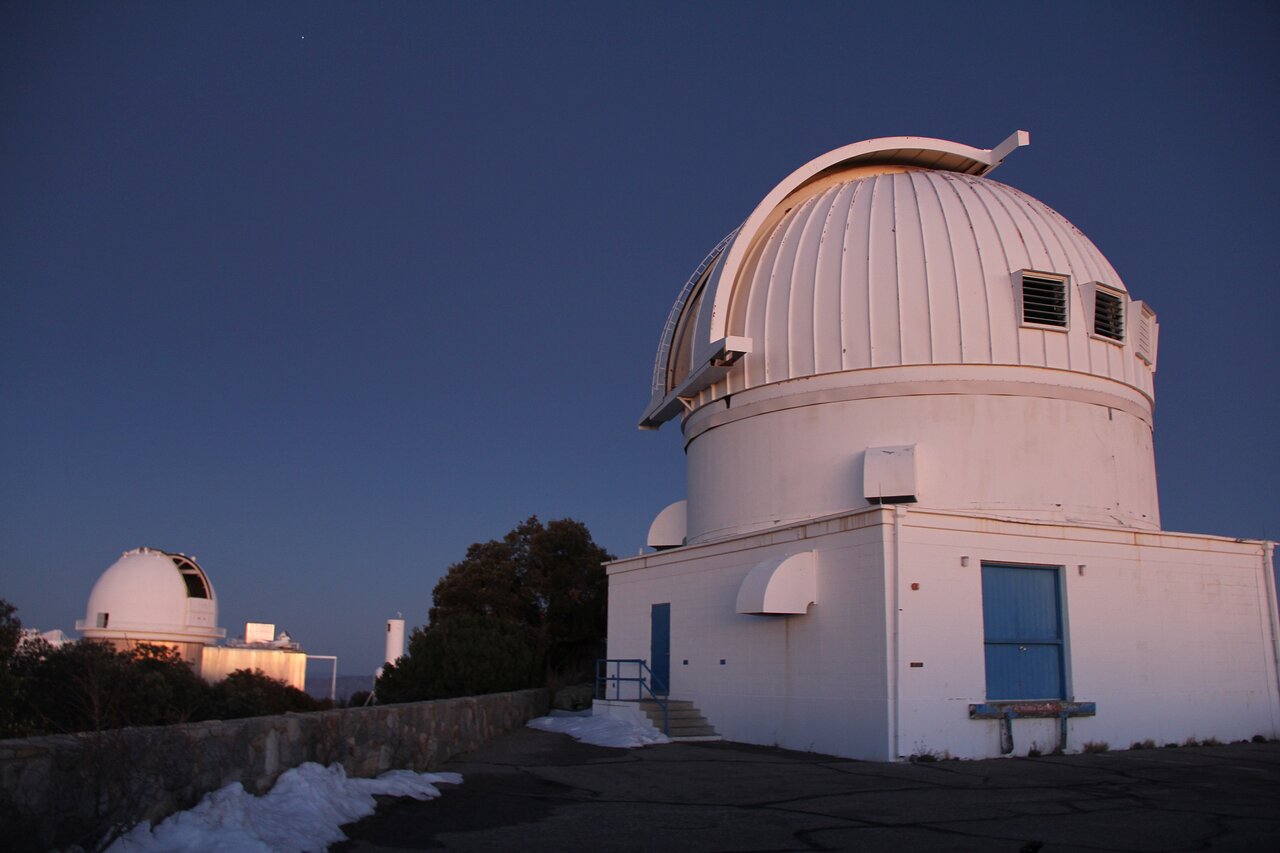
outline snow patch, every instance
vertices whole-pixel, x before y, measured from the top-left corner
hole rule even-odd
[[[567,734],[582,742],[600,746],[619,748],[631,748],[653,744],[670,743],[669,738],[651,726],[646,726],[626,720],[604,715],[591,716],[588,711],[576,714],[555,712],[551,715],[530,720],[526,725],[540,730]]]
[[[261,797],[248,794],[240,783],[233,783],[206,795],[193,809],[172,815],[153,828],[146,821],[118,839],[108,849],[109,853],[160,853],[164,851],[243,851],[249,853],[297,853],[325,850],[330,844],[347,839],[339,826],[373,814],[376,807],[375,794],[426,800],[441,796],[436,784],[461,784],[462,776],[456,773],[417,773],[405,770],[392,770],[374,779],[348,778],[340,765],[325,767],[311,761],[283,773],[269,792]]]

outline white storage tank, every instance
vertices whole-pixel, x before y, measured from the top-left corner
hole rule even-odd
[[[384,663],[389,664],[394,663],[405,654],[405,620],[399,617],[386,620],[386,633]]]

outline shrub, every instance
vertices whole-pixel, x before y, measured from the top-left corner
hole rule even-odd
[[[210,687],[208,700],[201,716],[205,719],[228,719],[320,710],[327,705],[285,682],[271,678],[259,670],[240,669],[229,674],[225,679]]]
[[[123,652],[105,643],[83,640],[54,649],[43,643],[24,644],[13,659],[13,672],[21,682],[19,711],[26,730],[33,733],[96,731],[133,726],[163,725],[198,718],[208,688],[173,648],[144,644]]]
[[[475,615],[459,614],[412,632],[408,655],[385,667],[376,687],[377,700],[384,703],[413,701],[511,691],[535,686],[538,682],[536,640],[525,627]]]
[[[1105,753],[1109,751],[1109,744],[1104,741],[1086,741],[1083,746],[1083,752],[1093,754]]]
[[[912,763],[932,763],[947,760],[951,760],[952,757],[947,750],[939,751],[927,748],[922,744],[917,744],[917,752],[911,755],[908,760]]]
[[[260,672],[237,671],[217,685],[207,685],[173,648],[145,643],[123,651],[108,643],[84,640],[55,648],[40,640],[18,643],[21,628],[12,605],[0,599],[0,737],[6,738],[58,733],[101,732],[127,727],[164,725],[213,718],[229,718],[314,710],[331,706]]]

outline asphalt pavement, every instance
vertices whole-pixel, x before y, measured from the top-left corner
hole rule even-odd
[[[1008,851],[1012,853],[1058,853],[1062,851],[1280,851],[1280,743],[1173,748],[997,760],[883,764],[725,742],[683,742],[625,750],[584,745],[569,737],[525,728],[504,735],[438,769],[462,773],[463,785],[441,787],[443,795],[434,801],[382,800],[376,815],[343,828],[351,840],[330,848],[341,853],[412,850],[499,851]]]

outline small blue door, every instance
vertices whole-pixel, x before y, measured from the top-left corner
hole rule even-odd
[[[651,654],[649,664],[653,678],[652,690],[656,694],[665,696],[668,692],[670,665],[670,603],[652,604],[651,617]]]

